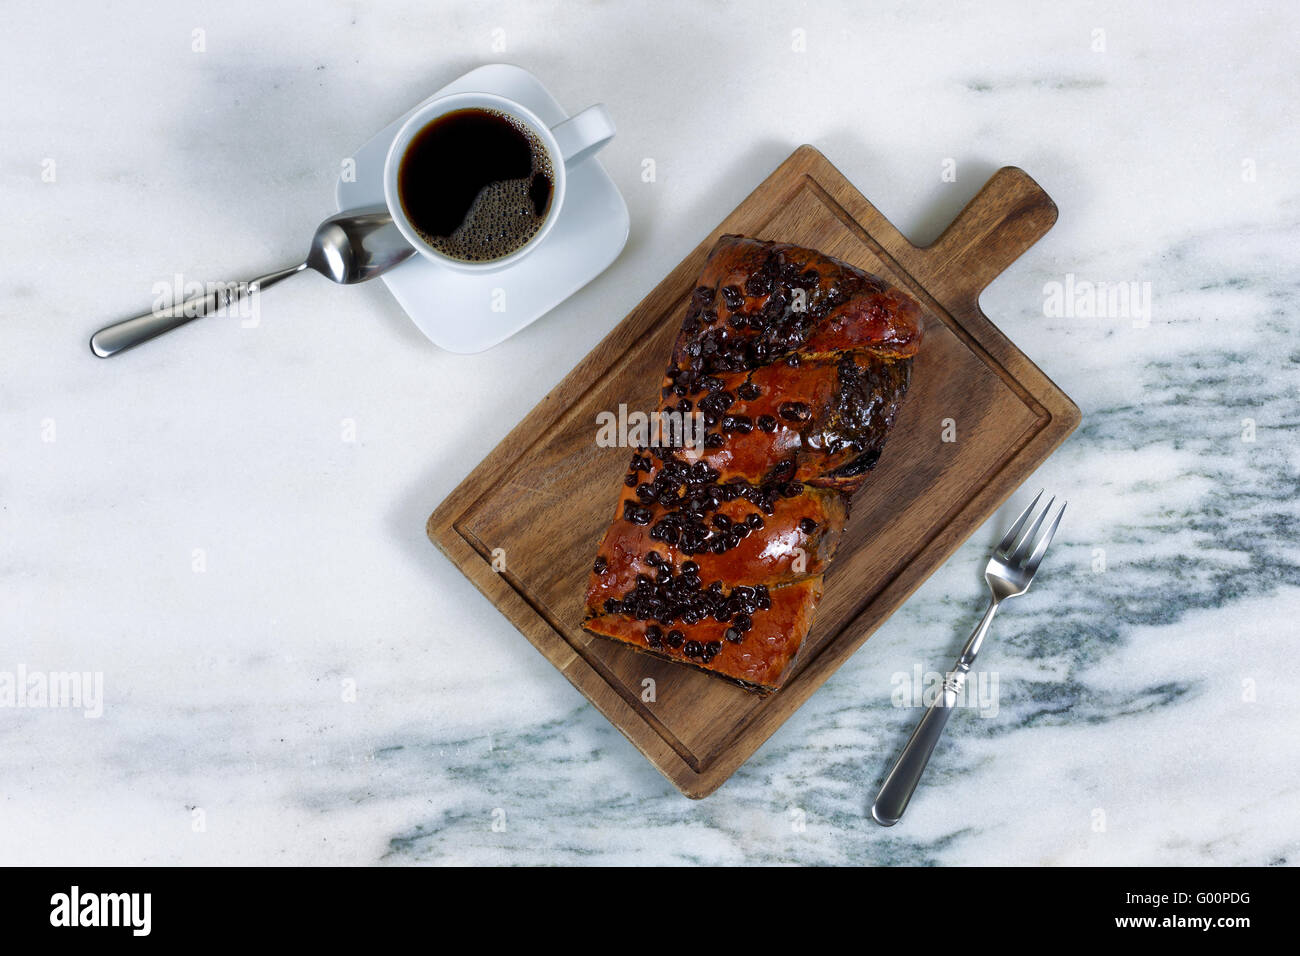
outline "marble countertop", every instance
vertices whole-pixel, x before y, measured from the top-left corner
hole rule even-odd
[[[7,863],[943,863],[1295,863],[1299,849],[1300,730],[1290,692],[1300,603],[1297,287],[1300,210],[1294,49],[1300,14],[1293,4],[1059,5],[765,4],[534,4],[176,3],[144,14],[82,1],[61,7],[10,2],[0,49],[3,196],[0,374],[0,861]],[[983,294],[983,310],[1080,405],[1084,423],[1031,481],[1068,496],[1072,508],[1039,585],[997,620],[981,666],[1000,677],[997,714],[957,713],[903,825],[882,831],[865,809],[920,711],[890,703],[901,682],[948,665],[983,608],[982,557],[1005,513],[979,532],[712,798],[683,799],[425,539],[426,515],[553,385],[696,243],[799,143],[814,143],[914,242],[929,242],[999,165],[1021,165],[1056,199],[1060,223]],[[293,261],[330,204],[341,161],[375,130],[463,71],[497,60],[532,69],[570,110],[603,100],[621,129],[601,159],[631,207],[632,238],[614,266],[545,318],[489,353],[455,357],[428,344],[379,283],[343,289],[310,275],[267,294],[258,327],[201,323],[112,362],[92,359],[84,340],[101,322],[149,307],[153,284],[190,269],[249,275]],[[1139,313],[1052,305],[1053,284],[1135,283]],[[90,673],[81,707],[19,706],[13,683]]]

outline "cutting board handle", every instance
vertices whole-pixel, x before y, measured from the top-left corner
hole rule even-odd
[[[1020,168],[1009,166],[998,170],[938,238],[924,250],[931,263],[932,275],[936,277],[929,290],[941,301],[973,306],[986,286],[1053,226],[1059,216],[1056,205],[1043,189]]]

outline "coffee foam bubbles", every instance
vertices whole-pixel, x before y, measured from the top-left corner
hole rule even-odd
[[[527,139],[532,160],[530,176],[490,183],[479,191],[460,226],[449,236],[436,236],[419,232],[421,238],[437,251],[454,259],[471,262],[483,262],[505,257],[525,245],[540,229],[549,215],[555,179],[547,148],[533,130],[510,115],[488,110],[513,125]],[[530,190],[539,176],[544,177],[547,184],[545,205],[538,215]]]

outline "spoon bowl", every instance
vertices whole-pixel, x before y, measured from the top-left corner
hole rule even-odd
[[[355,210],[337,215],[322,222],[315,232],[305,265],[340,284],[353,284],[370,279],[410,256],[415,250],[402,235],[385,206],[379,206],[366,210]]]

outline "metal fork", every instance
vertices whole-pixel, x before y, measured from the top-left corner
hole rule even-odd
[[[927,710],[885,781],[871,809],[872,817],[883,826],[892,826],[900,820],[922,776],[931,755],[956,705],[980,647],[1002,602],[1026,592],[1060,523],[1067,503],[1062,504],[1055,518],[1044,531],[1043,525],[1055,501],[1054,496],[1030,524],[1042,494],[1041,490],[1028,507],[1023,511],[999,543],[986,568],[985,577],[992,593],[991,603],[969,639],[951,671],[946,675],[941,694]]]

